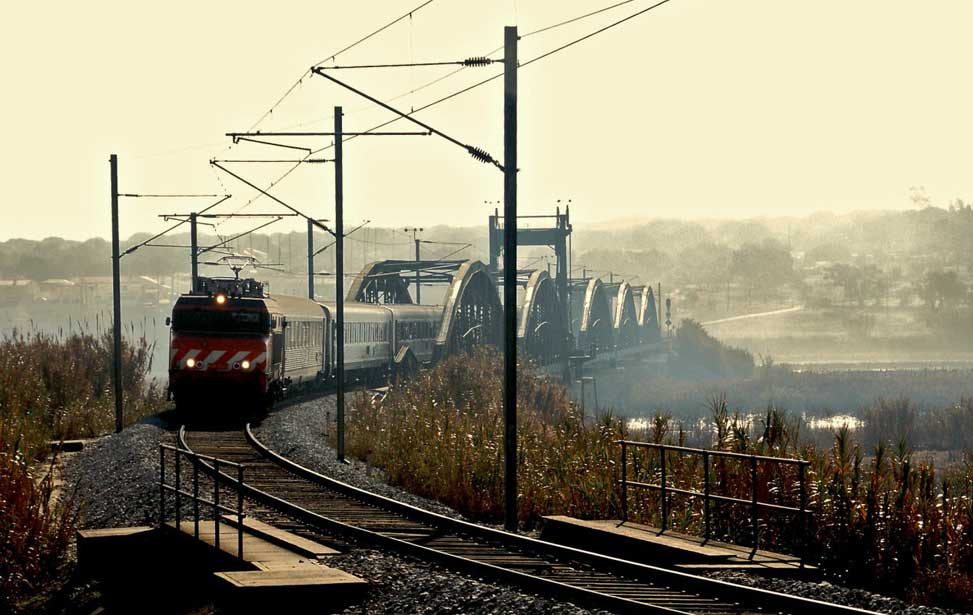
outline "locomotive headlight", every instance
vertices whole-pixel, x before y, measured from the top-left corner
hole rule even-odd
[[[188,358],[185,363],[187,368],[194,368],[196,364],[196,362],[194,358]]]
[[[249,370],[251,366],[250,362],[247,360],[243,360],[240,365],[243,370]]]
[[[216,304],[221,305],[225,304],[226,300],[226,296],[223,294],[218,294],[215,298]]]

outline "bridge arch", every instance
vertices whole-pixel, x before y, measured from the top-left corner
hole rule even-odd
[[[436,343],[436,356],[439,357],[467,350],[478,344],[489,344],[499,346],[501,341],[502,321],[502,307],[493,281],[486,266],[481,261],[471,260],[461,265],[454,275],[447,292],[442,323]]]
[[[565,318],[559,301],[555,282],[545,270],[536,270],[531,274],[526,288],[522,305],[518,313],[518,337],[520,346],[526,354],[541,364],[551,363],[562,356],[566,348],[567,332]]]
[[[579,338],[579,348],[593,355],[600,350],[610,350],[613,345],[613,324],[609,297],[601,280],[596,278],[589,281],[585,293],[582,308]]]
[[[639,299],[638,316],[638,322],[641,333],[641,337],[642,341],[647,343],[656,342],[661,339],[661,331],[659,326],[657,306],[653,290],[651,286],[645,286],[641,291]]]
[[[623,282],[618,289],[616,298],[613,325],[616,343],[620,347],[628,347],[636,345],[640,342],[640,330],[633,289],[628,282]]]
[[[390,269],[387,261],[377,261],[368,264],[357,274],[346,295],[346,301],[353,302],[391,304],[413,304],[414,301],[408,290],[408,286],[396,269]]]

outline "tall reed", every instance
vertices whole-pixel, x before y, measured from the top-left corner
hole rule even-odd
[[[110,431],[115,424],[111,381],[112,339],[109,334],[94,336],[85,333],[51,334],[33,332],[0,338],[0,613],[42,613],[63,586],[70,567],[69,548],[78,520],[78,508],[72,499],[54,497],[54,461],[40,461],[48,452],[47,441],[100,435]],[[159,409],[164,402],[156,384],[147,381],[153,347],[143,338],[137,338],[134,344],[123,343],[122,378],[127,424]]]
[[[395,386],[382,403],[360,395],[346,429],[349,453],[384,468],[390,481],[420,495],[437,498],[470,517],[489,522],[499,522],[503,515],[503,421],[501,388],[502,362],[491,351],[479,350],[468,356],[452,358],[409,382]],[[624,434],[622,422],[610,416],[589,420],[568,400],[564,388],[537,376],[532,367],[523,364],[518,372],[518,472],[520,483],[518,517],[528,528],[536,525],[542,515],[557,513],[591,517],[614,515],[619,505],[611,471],[618,461],[613,441]]]

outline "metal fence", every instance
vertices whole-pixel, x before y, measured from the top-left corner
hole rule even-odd
[[[221,513],[235,515],[237,522],[237,557],[243,559],[244,510],[243,503],[244,465],[189,451],[165,444],[159,446],[160,462],[160,502],[159,525],[164,526],[167,518],[166,493],[174,493],[175,505],[175,525],[177,530],[181,530],[183,498],[188,498],[192,506],[192,520],[194,527],[194,537],[199,540],[200,516],[200,505],[210,507],[213,515],[214,535],[214,548],[220,550],[220,523]],[[223,485],[235,486],[237,494],[236,507],[228,507],[220,501],[221,480]],[[204,472],[212,478],[212,498],[208,499],[199,493],[199,480],[201,465]],[[185,491],[182,482],[182,462],[184,458],[192,467],[192,491]],[[167,482],[166,467],[167,450],[172,454],[174,469],[171,483]],[[237,475],[235,480],[227,474],[221,474],[222,470],[235,470]]]
[[[703,499],[704,540],[708,541],[711,536],[711,501],[750,506],[750,519],[753,548],[750,554],[751,560],[759,548],[760,509],[798,515],[801,535],[800,556],[800,567],[804,568],[808,539],[809,518],[813,513],[807,507],[806,469],[811,463],[804,460],[764,456],[634,441],[620,440],[615,443],[621,445],[621,477],[620,481],[623,520],[628,521],[628,487],[651,490],[660,492],[661,531],[668,530],[669,497],[674,494]],[[767,463],[798,466],[799,506],[795,507],[758,500],[758,463]],[[715,458],[730,458],[749,462],[751,498],[746,499],[711,493],[711,461]],[[703,492],[675,487],[668,484],[666,456],[670,451],[689,456],[701,456],[703,463]],[[628,480],[628,452],[630,448],[654,449],[659,451],[660,465],[660,479],[659,484]]]

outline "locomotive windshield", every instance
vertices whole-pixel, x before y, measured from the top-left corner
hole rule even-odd
[[[193,309],[174,310],[172,321],[173,330],[183,332],[231,333],[236,334],[268,334],[270,329],[270,314],[248,311],[213,310]]]

